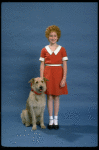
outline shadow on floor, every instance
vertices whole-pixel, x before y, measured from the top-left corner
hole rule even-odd
[[[97,128],[96,126],[86,125],[60,125],[60,128],[57,130],[53,130],[55,129],[50,130],[46,128],[45,130],[43,130],[39,127],[41,126],[38,126],[38,130],[42,130],[42,132],[46,133],[48,135],[54,135],[60,138],[62,138],[67,141],[72,142],[76,141],[77,140],[81,137],[84,135],[82,134],[97,134]],[[45,124],[47,128],[47,125],[45,122]]]

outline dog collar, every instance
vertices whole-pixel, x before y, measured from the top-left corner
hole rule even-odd
[[[30,90],[33,91],[35,94],[40,95],[43,93],[38,93],[32,89]]]
[[[35,94],[40,95],[43,93],[38,93],[31,88],[31,92],[32,90]],[[31,85],[32,87],[32,82]]]

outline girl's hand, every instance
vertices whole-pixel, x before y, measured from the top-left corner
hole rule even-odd
[[[65,85],[66,79],[62,79],[60,85],[60,87],[64,87]]]

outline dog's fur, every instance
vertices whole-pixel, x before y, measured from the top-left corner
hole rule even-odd
[[[49,81],[45,78],[43,78],[43,79],[39,77],[37,78],[33,78],[28,82],[31,83],[32,83],[31,88],[32,89],[35,91],[30,91],[29,96],[27,100],[26,107],[26,109],[22,111],[21,116],[23,125],[24,123],[27,128],[28,125],[29,127],[31,123],[33,125],[32,130],[36,130],[37,129],[36,124],[40,124],[41,128],[44,128],[42,129],[46,128],[44,124],[43,118],[44,114],[44,111],[46,103],[45,93],[44,93],[46,90],[46,81]],[[37,93],[41,93],[41,95],[38,95],[33,92],[36,91]]]

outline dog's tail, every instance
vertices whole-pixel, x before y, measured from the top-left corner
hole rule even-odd
[[[24,125],[26,121],[25,116],[25,111],[27,110],[22,110],[22,113],[20,114],[22,121],[22,122]]]

